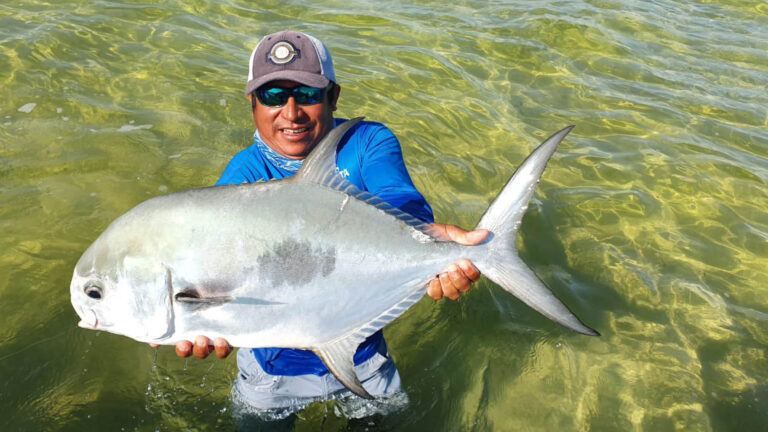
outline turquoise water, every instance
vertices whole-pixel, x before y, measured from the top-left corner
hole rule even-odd
[[[755,1],[543,1],[503,2],[342,2],[336,1],[188,2],[21,1],[0,5],[0,279],[0,430],[232,430],[228,394],[235,371],[235,360],[178,360],[168,346],[157,350],[123,337],[79,329],[67,293],[72,270],[79,256],[111,220],[150,196],[213,184],[232,155],[249,144],[253,126],[243,92],[250,51],[263,34],[290,27],[318,36],[331,48],[342,90],[339,117],[363,116],[387,124],[400,138],[413,180],[434,207],[438,220],[471,227],[521,160],[547,135],[571,123],[577,126],[552,159],[522,225],[518,245],[525,261],[584,321],[604,335],[595,340],[559,328],[485,280],[457,303],[423,300],[384,330],[411,401],[405,411],[351,426],[332,404],[316,404],[300,414],[296,430],[342,430],[348,427],[390,430],[768,430],[768,257],[768,5]]]

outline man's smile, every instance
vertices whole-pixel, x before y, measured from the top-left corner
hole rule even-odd
[[[308,127],[304,127],[300,128],[284,128],[280,129],[283,133],[291,135],[295,135],[303,133],[308,131],[311,129]]]

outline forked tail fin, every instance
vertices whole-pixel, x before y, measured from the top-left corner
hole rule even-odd
[[[486,258],[475,262],[479,270],[498,285],[550,319],[576,332],[599,337],[599,333],[585,325],[561,302],[550,291],[518,256],[515,246],[516,235],[525,211],[548,161],[554,153],[558,145],[574,126],[570,126],[553,135],[532,152],[515,173],[486,211],[476,228],[489,230],[492,234],[486,242],[489,252]]]

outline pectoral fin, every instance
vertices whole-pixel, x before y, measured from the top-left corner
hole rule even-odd
[[[272,301],[251,297],[214,296],[202,296],[195,291],[185,291],[176,294],[173,299],[180,303],[184,303],[194,305],[199,305],[218,306],[228,303],[255,306],[266,306],[283,305],[286,303]]]
[[[200,295],[197,291],[191,290],[177,293],[174,297],[175,301],[183,303],[203,305],[220,305],[231,302],[235,299],[229,296],[213,296],[207,297]]]
[[[313,350],[320,358],[332,374],[347,388],[354,393],[366,399],[375,399],[363,387],[356,374],[354,367],[354,362],[353,358],[360,341],[358,338],[346,338],[325,345],[319,348]]]

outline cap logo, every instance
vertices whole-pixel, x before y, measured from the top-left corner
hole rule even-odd
[[[292,62],[301,53],[289,41],[281,41],[272,46],[268,56],[269,60],[276,65],[283,65]]]

